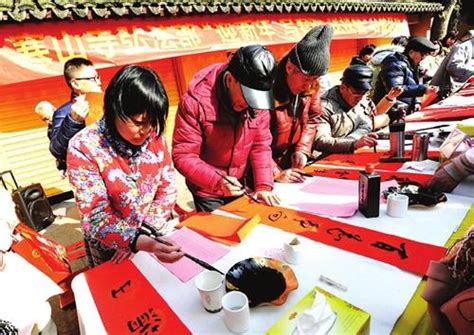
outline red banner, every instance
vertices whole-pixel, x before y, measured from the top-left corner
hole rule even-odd
[[[316,164],[305,168],[304,170],[310,174],[316,176],[339,179],[358,180],[360,175],[362,168],[356,169],[348,169],[322,166],[324,165],[318,166]],[[382,183],[383,182],[391,180],[396,180],[400,184],[417,184],[421,186],[427,186],[432,179],[432,175],[405,172],[387,171],[375,169],[375,171],[380,175]]]
[[[119,264],[106,263],[84,273],[90,290],[105,328],[108,334],[192,334],[160,295],[156,291],[131,261],[127,260]]]
[[[312,27],[324,23],[330,23],[334,29],[334,39],[387,38],[409,34],[408,25],[404,14],[373,13],[369,16],[362,14],[338,14],[334,13],[322,14],[295,14],[259,14],[207,16],[196,19],[189,18],[135,18],[110,19],[87,21],[26,23],[3,26],[0,35],[0,85],[36,79],[51,76],[62,75],[64,61],[74,57],[84,57],[90,59],[99,68],[219,50],[235,49],[243,45],[253,44],[272,45],[294,43],[302,38]]]
[[[247,198],[243,197],[220,208],[220,209],[248,218],[259,213],[263,223],[280,229],[298,234],[319,242],[341,249],[393,265],[399,268],[419,275],[424,276],[431,260],[437,260],[444,256],[446,248],[423,243],[392,235],[343,223],[323,217],[280,207],[272,207],[252,202]]]

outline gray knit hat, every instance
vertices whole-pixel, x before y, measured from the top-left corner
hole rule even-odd
[[[330,56],[329,51],[329,47],[334,29],[329,25],[321,25],[313,28],[304,36],[302,40],[298,42],[290,52],[289,57],[292,63],[296,65],[304,74],[311,75],[323,75],[327,73],[329,60]]]

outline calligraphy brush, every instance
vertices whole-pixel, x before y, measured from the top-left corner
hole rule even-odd
[[[158,242],[168,246],[171,246],[172,244],[164,240],[159,238],[160,234],[157,230],[157,229],[147,224],[143,223],[141,227],[140,226],[140,231],[146,235],[152,238]],[[219,270],[208,263],[193,256],[186,253],[183,255],[204,268],[209,270],[211,271],[215,271],[225,276],[225,274]]]
[[[372,122],[372,131],[375,132],[375,116],[373,115],[371,116]],[[377,147],[376,149],[377,144],[375,144],[373,148],[373,152],[376,153],[377,153]]]
[[[231,180],[227,178],[227,176],[223,174],[218,171],[216,171],[216,175],[217,174],[222,178],[228,182],[232,185],[240,188],[246,196],[247,196],[252,200],[257,203],[259,203],[259,200],[253,196],[248,192],[245,189],[245,188],[236,184]]]

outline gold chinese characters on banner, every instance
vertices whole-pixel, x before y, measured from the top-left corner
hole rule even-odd
[[[0,85],[62,74],[62,63],[73,57],[84,57],[92,60],[98,68],[179,56],[219,50],[234,49],[243,45],[255,43],[266,45],[293,43],[297,41],[314,26],[324,23],[330,23],[334,29],[334,39],[377,38],[388,38],[409,33],[406,18],[401,14],[380,15],[374,14],[370,17],[352,14],[325,14],[243,15],[238,19],[228,19],[221,16],[210,17],[206,20],[186,21],[169,19],[165,21],[153,21],[128,19],[118,20],[112,24],[106,20],[89,22],[76,22],[73,30],[68,22],[58,23],[53,27],[50,23],[36,24],[33,30],[22,30],[36,33],[20,34],[11,28],[11,32],[3,33],[2,47],[0,51],[0,64],[10,69],[0,80]]]

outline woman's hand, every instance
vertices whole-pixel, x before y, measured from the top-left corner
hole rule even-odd
[[[136,247],[137,250],[142,250],[153,254],[161,261],[167,263],[173,263],[181,259],[184,255],[184,251],[182,251],[180,246],[170,239],[163,237],[159,237],[159,239],[166,243],[161,243],[155,240],[148,236],[144,235],[140,235],[137,240]]]
[[[112,263],[117,264],[118,264],[125,260],[130,259],[132,255],[132,252],[129,250],[116,250],[114,254],[111,259]]]

